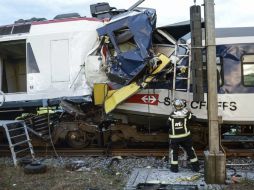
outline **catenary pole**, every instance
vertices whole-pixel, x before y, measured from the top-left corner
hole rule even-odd
[[[207,100],[208,110],[207,110],[209,130],[209,151],[205,151],[205,181],[210,184],[221,184],[225,183],[226,172],[225,168],[226,164],[226,157],[224,153],[220,149],[220,135],[219,131],[218,108],[217,85],[217,76],[216,53],[215,28],[214,2],[214,0],[204,0],[205,24],[205,34],[207,61],[207,73],[208,87]]]
[[[211,153],[218,153],[219,151],[219,135],[218,114],[218,108],[217,87],[217,75],[216,54],[215,32],[215,25],[214,4],[214,0],[205,0],[205,25],[206,29],[205,31],[206,37],[205,42],[206,40],[207,61],[208,93],[207,102],[208,106],[208,110],[209,132],[209,149]]]

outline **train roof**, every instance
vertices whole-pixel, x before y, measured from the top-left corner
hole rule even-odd
[[[234,27],[232,28],[216,28],[216,36],[217,38],[230,37],[239,37],[250,36],[254,36],[254,27]]]
[[[254,27],[232,27],[228,28],[224,27],[224,28],[215,28],[216,38],[221,38],[240,37],[254,36]],[[162,29],[167,31],[170,34],[177,40],[180,38],[182,38],[184,35],[184,39],[189,39],[190,37],[190,21],[182,21],[184,22],[180,22],[164,26],[158,27],[158,29]],[[202,26],[204,29],[204,22],[202,22]]]
[[[96,18],[82,17],[72,14],[57,15],[53,20],[48,20],[44,18],[34,18],[26,20],[21,19],[12,24],[8,25],[0,26],[0,37],[5,36],[10,36],[10,37],[14,34],[29,34],[30,31],[33,25],[41,25],[53,23],[69,22],[74,21],[93,21],[104,22],[101,20]],[[216,39],[223,39],[222,41],[220,40],[219,44],[225,43],[229,43],[229,38],[231,41],[230,43],[235,43],[234,40],[232,42],[233,37],[239,44],[245,36],[249,38],[242,41],[247,42],[254,42],[254,31],[254,27],[233,27],[229,28],[216,28]],[[157,28],[162,29],[167,32],[173,37],[177,40],[181,38],[186,39],[186,40],[190,39],[190,21],[185,21],[163,26]],[[115,19],[118,19],[127,15],[123,14]],[[204,23],[202,20],[202,27],[204,27]],[[225,41],[226,37],[228,40]],[[253,39],[250,39],[251,36]]]
[[[20,35],[21,34],[26,34],[30,33],[31,28],[36,25],[41,25],[53,23],[62,23],[74,21],[90,21],[101,22],[103,21],[96,18],[80,17],[65,17],[67,18],[56,17],[55,19],[49,20],[42,18],[38,19],[34,18],[27,20],[19,19],[21,20],[16,21],[13,24],[0,26],[0,36],[8,36],[16,34]]]

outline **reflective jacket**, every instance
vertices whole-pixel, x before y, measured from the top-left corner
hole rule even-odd
[[[192,117],[192,113],[186,109],[182,109],[184,110],[177,111],[173,111],[170,115],[168,119],[169,125],[171,122],[169,133],[169,138],[174,139],[178,139],[186,137],[190,135],[189,122],[189,121]]]

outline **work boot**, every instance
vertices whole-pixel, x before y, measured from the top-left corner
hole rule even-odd
[[[191,164],[192,166],[191,170],[192,168],[192,171],[197,172],[199,172],[200,168],[199,163],[197,160],[196,162],[192,162]]]
[[[178,165],[176,164],[171,164],[170,171],[171,169],[171,172],[177,173],[178,171]]]

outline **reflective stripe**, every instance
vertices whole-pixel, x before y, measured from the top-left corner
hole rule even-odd
[[[190,135],[190,131],[184,134],[176,135],[175,136],[173,132],[172,136],[171,134],[169,134],[169,138],[180,138],[185,137],[189,135]],[[173,130],[172,129],[172,131],[173,131]]]
[[[187,133],[187,121],[186,123],[187,119],[184,119],[184,125],[185,133]]]
[[[196,158],[197,158],[197,156],[193,147],[192,148],[192,149]]]
[[[172,134],[174,137],[175,133],[174,120],[173,118],[172,123]]]
[[[178,160],[176,161],[173,160],[173,151],[172,149],[170,153],[171,155],[171,164],[173,164],[177,165],[178,164]]]
[[[172,120],[170,116],[169,118],[167,119],[171,121]]]
[[[171,160],[171,164],[178,165],[178,161],[175,161]]]
[[[197,156],[193,147],[192,148],[193,152],[195,157],[192,159],[190,159],[190,162],[197,162],[198,161]]]
[[[189,115],[188,119],[191,119],[192,115],[190,112]]]
[[[198,160],[196,156],[195,158],[191,159],[190,158],[190,162],[197,162]]]

